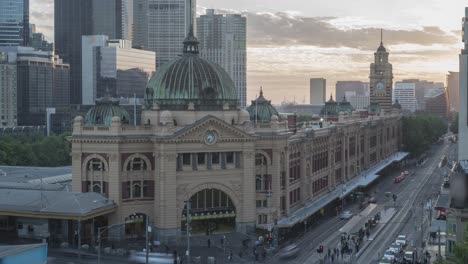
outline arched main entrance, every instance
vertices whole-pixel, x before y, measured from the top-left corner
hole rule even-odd
[[[141,213],[137,213],[129,216],[125,218],[125,238],[128,239],[141,239],[145,237],[146,215]]]
[[[234,204],[230,197],[224,192],[218,189],[203,189],[193,195],[190,199],[191,206],[190,210],[191,230],[192,234],[205,234],[230,232],[235,230],[236,209]],[[187,208],[185,204],[182,214],[182,218],[181,227],[184,232],[186,229],[186,222]]]

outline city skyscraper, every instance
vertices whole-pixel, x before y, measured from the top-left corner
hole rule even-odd
[[[106,36],[102,35],[82,36],[82,53],[83,59],[82,70],[83,74],[82,79],[83,104],[88,105],[94,104],[96,99],[105,97],[106,93],[115,98],[127,99],[136,97],[139,101],[143,99],[146,86],[150,77],[155,71],[155,52],[138,49],[133,49],[131,41],[127,40],[111,40]]]
[[[315,105],[322,105],[325,103],[326,97],[326,79],[322,78],[311,78],[310,81],[310,104]]]
[[[30,34],[29,17],[29,0],[0,0],[0,46],[27,46],[29,43]]]
[[[180,55],[183,47],[182,43],[186,36],[191,24],[196,22],[194,20],[196,12],[196,0],[148,0],[148,43],[147,48],[150,50],[155,51],[157,56],[156,61],[156,67],[158,68],[165,63]]]
[[[55,42],[56,54],[60,55],[64,62],[69,63],[71,68],[70,79],[70,100],[72,104],[82,104],[82,57],[81,53],[82,47],[81,37],[85,35],[106,35],[113,39],[123,39],[132,40],[134,27],[133,20],[134,11],[133,7],[134,1],[130,0],[55,0]]]
[[[81,83],[81,72],[82,68],[81,61],[81,39],[82,35],[91,35],[93,27],[92,20],[92,0],[76,0],[72,1],[68,0],[55,0],[54,5],[55,12],[54,17],[55,45],[56,54],[60,56],[64,62],[70,64],[70,104],[81,104],[82,100]]]
[[[133,40],[132,42],[134,47],[143,48],[148,47],[147,40],[148,42],[148,0],[134,0],[133,11]]]
[[[206,14],[197,18],[197,36],[200,42],[200,56],[221,65],[233,80],[236,86],[239,100],[242,108],[246,106],[246,65],[247,61],[246,42],[246,18],[240,15],[232,14],[223,15],[215,13],[213,9],[207,9]]]

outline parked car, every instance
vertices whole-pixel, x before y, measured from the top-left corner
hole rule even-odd
[[[391,259],[383,257],[378,263],[379,264],[392,264],[393,262]]]
[[[352,218],[353,214],[351,211],[347,210],[340,213],[340,218],[343,219],[347,219]]]
[[[385,251],[385,252],[383,257],[392,261],[395,259],[395,252],[391,251],[392,250],[389,250]]]
[[[399,244],[403,247],[406,247],[407,244],[406,237],[405,235],[400,235],[396,238],[395,243]]]
[[[405,251],[403,257],[403,263],[413,263],[413,252],[411,251]]]

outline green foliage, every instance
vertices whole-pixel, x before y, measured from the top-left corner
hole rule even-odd
[[[48,137],[39,134],[29,135],[23,135],[16,137],[0,137],[0,165],[21,166],[33,166],[48,167],[65,166],[71,164],[71,158],[69,154],[71,147],[66,137],[70,135],[68,132],[60,135],[52,135]]]
[[[454,249],[453,251],[455,258],[455,263],[460,264],[464,264],[468,263],[468,225],[467,225],[464,232],[465,232],[465,234],[464,241],[463,241],[459,243],[455,243]]]
[[[452,122],[450,124],[450,131],[454,134],[458,134],[458,128],[459,114],[457,113],[455,113],[453,119],[452,117]]]
[[[403,143],[407,152],[408,150],[413,156],[417,156],[421,154],[425,151],[429,149],[430,145],[438,140],[440,136],[446,133],[447,129],[447,124],[443,120],[438,117],[430,115],[415,115],[411,116],[407,116],[403,117],[402,121],[402,125]]]

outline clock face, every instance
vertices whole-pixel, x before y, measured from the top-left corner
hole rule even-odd
[[[206,144],[211,145],[215,143],[217,139],[217,137],[215,133],[216,132],[211,131],[207,131],[209,132],[206,132],[205,136],[205,140]]]
[[[376,85],[376,89],[380,91],[381,91],[385,88],[384,83],[380,81],[381,82],[377,82]]]

